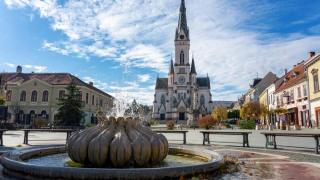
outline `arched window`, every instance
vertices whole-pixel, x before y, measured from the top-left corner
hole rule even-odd
[[[161,104],[165,104],[165,96],[163,94],[161,97]]]
[[[20,100],[21,102],[25,102],[26,100],[26,91],[22,91],[20,95]]]
[[[201,95],[200,100],[200,104],[203,105],[205,104],[205,99],[204,95]]]
[[[180,56],[180,64],[184,64],[184,53],[185,52],[181,51]]]
[[[47,90],[43,91],[42,101],[44,102],[48,102],[48,95],[49,95]]]
[[[37,102],[37,91],[32,91],[31,98],[31,102]]]
[[[10,91],[9,89],[6,94],[6,99],[7,101],[11,101],[12,93],[11,89]]]
[[[45,110],[43,110],[40,115],[43,119],[47,119],[48,118],[47,113]]]
[[[29,116],[29,123],[28,124],[32,123],[31,124],[33,123],[35,118],[36,118],[36,115],[34,110],[31,110]]]

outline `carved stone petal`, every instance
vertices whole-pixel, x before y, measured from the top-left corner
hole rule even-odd
[[[129,139],[128,138],[123,128],[120,131],[116,133],[115,137],[112,141],[110,145],[110,158],[113,166],[116,167],[123,167],[127,165],[130,159],[132,154],[132,150]]]
[[[109,158],[109,146],[113,138],[114,134],[114,130],[112,129],[106,129],[97,136],[98,137],[93,138],[89,144],[88,149],[88,157],[91,164],[98,167],[102,167],[102,166],[106,165]]]

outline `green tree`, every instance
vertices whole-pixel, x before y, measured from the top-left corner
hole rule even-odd
[[[228,117],[228,112],[226,107],[222,106],[216,106],[213,110],[211,115],[213,119],[215,119],[219,121],[220,124],[222,121],[227,119]]]
[[[66,88],[67,92],[63,98],[59,99],[59,101],[58,105],[60,106],[56,115],[56,123],[57,125],[70,126],[79,126],[81,121],[84,117],[84,113],[82,109],[83,108],[83,104],[80,98],[79,99],[80,93],[79,89],[73,82]]]

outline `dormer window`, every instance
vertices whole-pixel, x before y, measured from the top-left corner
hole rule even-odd
[[[181,51],[180,56],[180,64],[184,64],[184,53],[185,52]]]
[[[184,35],[180,35],[180,39],[183,40],[184,39]]]

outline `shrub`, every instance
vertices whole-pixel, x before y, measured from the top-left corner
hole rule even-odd
[[[228,123],[224,123],[225,127],[227,128],[231,128],[231,125]]]
[[[255,126],[256,124],[254,120],[240,120],[239,125],[240,129],[255,129]]]
[[[209,129],[213,127],[217,122],[217,121],[213,119],[211,115],[206,115],[208,116],[205,116],[199,119],[198,122],[199,127],[202,128]]]
[[[147,122],[149,126],[151,126],[159,124],[159,122],[157,120],[151,119],[148,121]]]
[[[5,99],[4,98],[0,96],[0,105],[4,105],[5,103]]]
[[[174,121],[167,121],[166,125],[168,130],[173,130],[175,126],[175,125]]]

